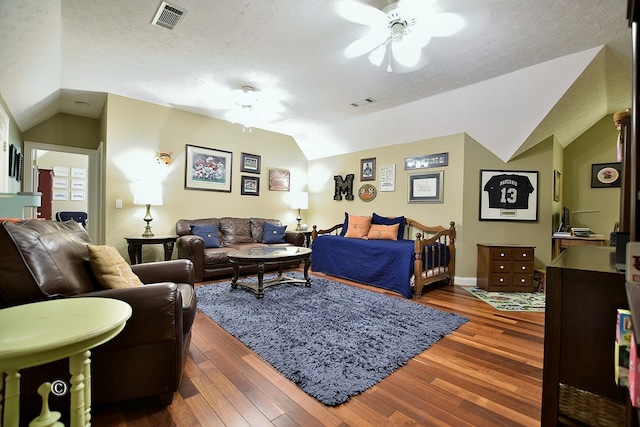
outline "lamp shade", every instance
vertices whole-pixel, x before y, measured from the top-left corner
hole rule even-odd
[[[162,191],[161,183],[154,181],[138,181],[133,184],[133,196],[134,194],[133,203],[136,205],[153,205],[158,206],[163,204]]]
[[[294,209],[304,209],[304,210],[308,209],[308,193],[306,192],[300,192],[296,193],[292,193],[291,198],[291,208]]]

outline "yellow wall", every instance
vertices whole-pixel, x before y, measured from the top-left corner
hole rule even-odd
[[[467,135],[465,146],[464,212],[463,219],[464,238],[458,240],[458,259],[456,276],[467,277],[475,277],[477,265],[477,243],[523,244],[535,246],[535,266],[542,269],[551,259],[553,158],[553,142],[551,138],[543,141],[506,164],[501,160]],[[538,171],[538,221],[479,221],[480,187],[480,173],[481,169],[494,170]]]
[[[565,171],[563,175],[565,192],[564,203],[571,211],[586,210],[597,210],[601,212],[577,214],[573,216],[571,226],[590,227],[594,232],[608,236],[613,229],[615,223],[619,221],[620,188],[591,188],[591,176],[592,164],[616,162],[616,144],[618,132],[613,123],[612,115],[607,115],[586,132],[569,145],[564,151],[564,165]]]
[[[290,192],[269,191],[268,172],[270,168],[287,169],[291,172],[291,189],[301,191],[307,180],[307,160],[291,137],[257,129],[252,132],[242,132],[241,127],[228,122],[109,94],[105,113],[106,123],[103,134],[106,138],[105,199],[105,214],[106,244],[117,246],[122,253],[126,253],[124,236],[139,236],[144,230],[144,206],[133,206],[132,181],[154,175],[162,182],[164,205],[152,207],[152,229],[155,235],[174,234],[176,220],[183,218],[190,219],[212,217],[235,216],[248,217],[255,216],[280,219],[290,229],[294,229],[296,212],[290,209]],[[185,144],[233,152],[231,193],[185,189]],[[240,195],[240,175],[259,176],[240,172],[240,157],[242,152],[261,155],[260,197]],[[158,164],[155,159],[156,150],[173,152],[172,166]],[[147,260],[161,257],[161,248],[145,247],[143,257]],[[123,199],[123,209],[115,209],[115,199]]]
[[[289,208],[290,192],[268,191],[268,169],[273,168],[291,170],[291,190],[308,190],[310,210],[302,211],[302,222],[324,228],[342,222],[345,212],[368,216],[373,212],[386,216],[404,215],[428,225],[445,225],[454,220],[458,231],[456,276],[462,280],[474,278],[476,274],[477,243],[522,243],[536,246],[536,267],[544,267],[551,259],[551,235],[562,207],[567,204],[572,210],[601,208],[601,213],[592,215],[607,216],[600,225],[586,223],[597,232],[608,233],[618,217],[619,189],[590,189],[590,164],[615,161],[615,140],[617,133],[608,115],[564,150],[552,136],[506,164],[465,133],[308,161],[291,137],[258,129],[243,133],[240,126],[223,121],[110,94],[100,121],[59,115],[25,133],[24,140],[71,145],[64,137],[78,133],[84,136],[73,141],[94,141],[93,148],[105,140],[103,204],[106,231],[103,241],[126,253],[124,237],[141,235],[144,228],[144,206],[133,206],[132,181],[141,177],[156,176],[163,186],[164,206],[152,207],[152,229],[156,235],[173,234],[176,220],[182,218],[233,216],[259,216],[277,218],[294,229],[296,212]],[[501,221],[479,221],[480,169],[538,171],[538,222]],[[184,189],[185,143],[233,152],[232,193],[188,190]],[[395,192],[379,192],[372,202],[363,202],[356,195],[362,183],[359,178],[360,159],[376,157],[377,169],[374,184],[379,190],[379,169],[381,165],[396,164]],[[444,202],[440,204],[408,203],[408,174],[444,170]],[[240,156],[242,152],[261,155],[260,197],[240,195]],[[449,153],[449,163],[446,167],[404,171],[404,157],[441,153]],[[334,201],[334,175],[344,175],[354,173],[354,201]],[[553,201],[553,184],[554,170],[560,171],[563,185],[559,201]],[[155,154],[159,150],[173,152],[173,165],[167,166],[157,164]],[[144,260],[162,259],[161,248],[145,247]],[[123,209],[115,209],[115,199],[123,199]]]
[[[99,120],[67,114],[60,113],[24,132],[23,136],[23,140],[50,144],[61,145],[79,148],[92,149],[96,149],[99,144],[99,132],[100,124]]]
[[[327,228],[343,221],[345,211],[358,215],[371,215],[372,211],[384,216],[404,215],[427,225],[448,225],[450,221],[455,221],[457,230],[457,246],[456,278],[474,278],[476,274],[477,243],[523,243],[536,245],[536,264],[541,267],[550,260],[551,214],[545,214],[551,210],[552,141],[541,143],[507,165],[465,133],[449,136],[414,142],[311,161],[309,163],[309,177],[310,203],[309,222],[321,228]],[[496,221],[479,221],[480,169],[539,171],[539,210],[537,222]],[[363,202],[356,196],[354,201],[334,201],[334,175],[355,174],[354,193],[363,184],[359,179],[360,158],[376,157],[378,169],[383,164],[396,164],[396,192],[378,192],[376,199],[370,202]],[[444,200],[442,204],[408,204],[408,173],[423,173],[444,170]],[[449,152],[449,163],[447,167],[404,171],[404,157],[442,153]],[[367,181],[379,188],[379,176],[375,182]]]

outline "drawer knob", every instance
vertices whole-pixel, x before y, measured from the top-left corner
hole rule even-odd
[[[526,270],[526,266],[522,266],[521,268],[522,270]]]
[[[500,282],[504,282],[504,278],[500,278],[499,281]]]
[[[505,255],[504,251],[503,253],[500,254],[501,257],[504,257]]]
[[[502,270],[506,267],[504,265],[500,265],[500,269]]]
[[[521,283],[525,283],[526,280],[523,278],[521,279]]]
[[[523,253],[522,256],[525,257],[528,255],[525,253]]]

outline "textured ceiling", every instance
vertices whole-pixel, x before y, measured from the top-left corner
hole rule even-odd
[[[365,56],[347,60],[342,54],[344,47],[366,33],[366,27],[345,20],[335,13],[336,0],[177,0],[173,2],[188,12],[173,32],[150,24],[160,1],[138,0],[0,0],[0,92],[22,131],[60,112],[98,118],[107,92],[224,119],[225,110],[219,108],[228,91],[246,85],[280,96],[286,109],[277,120],[259,127],[292,136],[310,159],[465,131],[505,161],[552,134],[565,146],[606,114],[630,106],[630,30],[626,21],[626,0],[515,1],[511,0],[436,0],[437,11],[459,13],[468,24],[461,32],[446,38],[434,38],[423,50],[428,65],[412,73],[392,74],[370,64]],[[356,109],[349,104],[370,97],[377,102]],[[380,9],[388,3],[384,0],[361,0]]]

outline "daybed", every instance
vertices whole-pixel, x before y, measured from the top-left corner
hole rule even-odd
[[[346,214],[345,222],[320,231],[314,224],[312,234],[312,270],[397,292],[407,298],[420,297],[425,286],[435,282],[445,281],[453,285],[455,266],[455,223],[451,220],[449,228],[438,226],[425,226],[409,218],[386,218],[373,214],[371,222],[371,231],[376,224],[378,229],[396,223],[398,232],[395,238],[383,239],[379,237],[371,237],[370,231],[367,238],[349,238],[348,228],[350,215]]]
[[[204,279],[230,275],[234,273],[232,264],[228,258],[228,253],[240,249],[261,246],[303,246],[305,239],[304,234],[295,232],[286,232],[286,226],[282,226],[281,222],[276,219],[223,217],[222,218],[182,219],[177,221],[176,226],[178,258],[191,260],[194,266],[195,276],[195,281],[201,283]],[[255,265],[242,265],[239,272],[243,274],[256,272]],[[297,267],[299,262],[283,266],[287,268]],[[265,222],[268,232],[265,234]],[[276,265],[268,268],[277,268]]]

